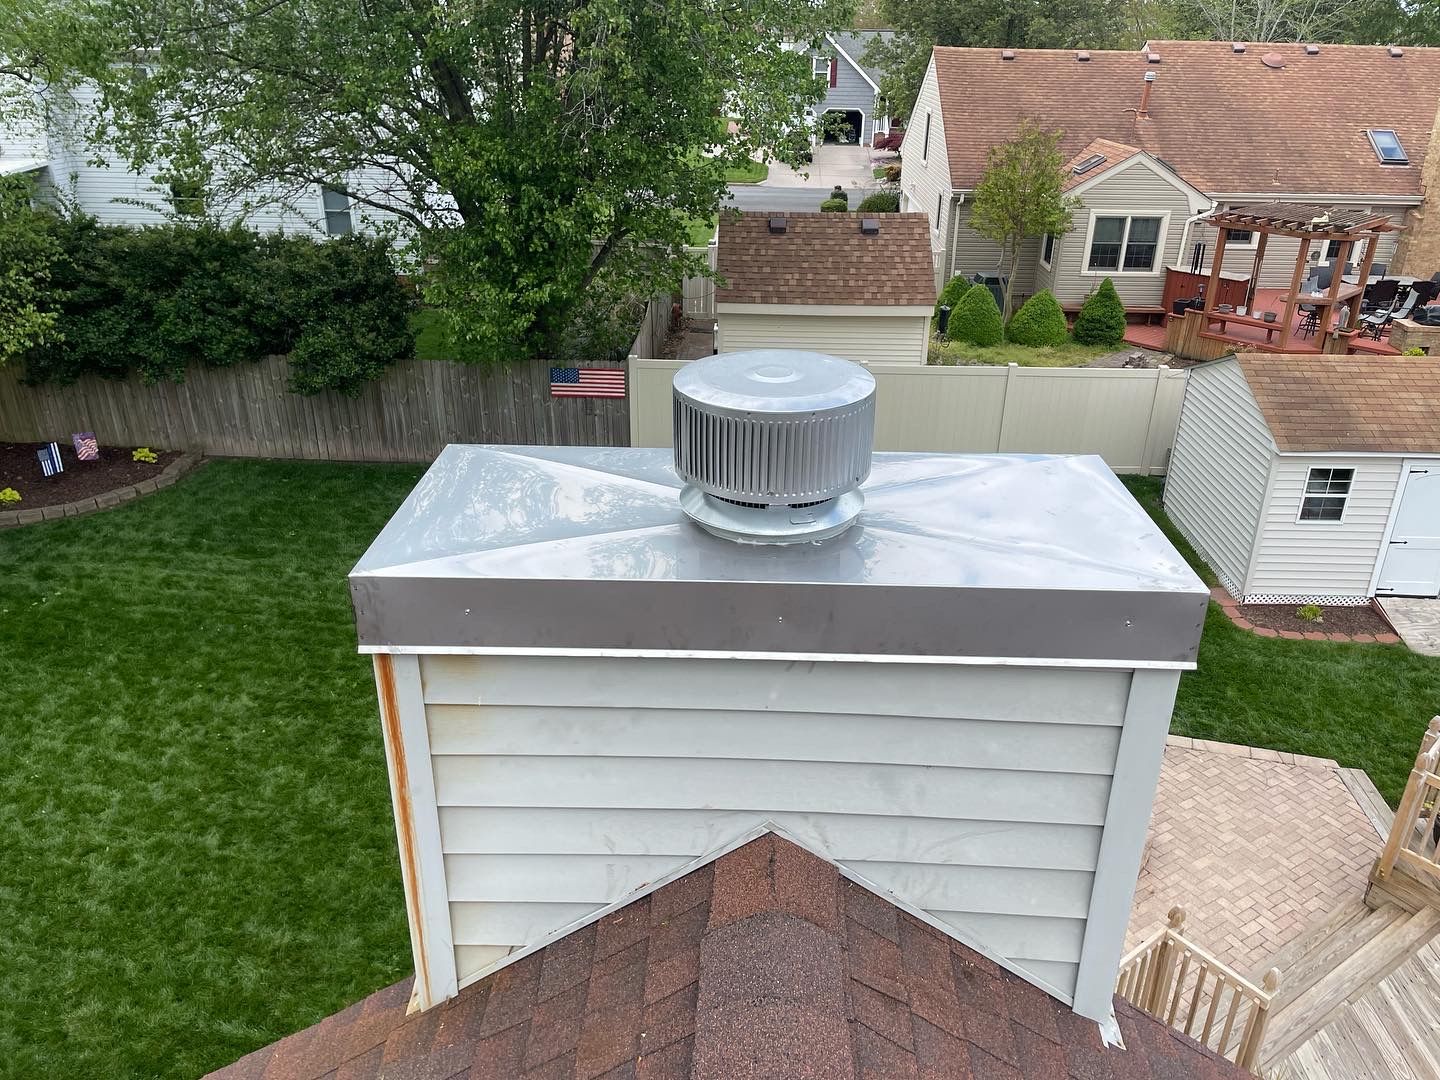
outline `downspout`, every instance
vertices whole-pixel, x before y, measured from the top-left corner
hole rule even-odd
[[[1218,207],[1218,200],[1212,200],[1209,208],[1187,218],[1183,224],[1179,248],[1179,264],[1183,267],[1188,265],[1187,260],[1188,238],[1192,225],[1215,211]]]

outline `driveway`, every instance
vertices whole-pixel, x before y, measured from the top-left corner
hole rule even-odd
[[[813,161],[800,172],[778,162],[771,162],[767,180],[761,183],[731,185],[727,205],[742,210],[788,211],[814,211],[837,183],[849,192],[852,209],[859,200],[879,186],[873,175],[870,149],[853,145],[823,144],[816,148]],[[895,158],[894,154],[881,154],[884,159]]]

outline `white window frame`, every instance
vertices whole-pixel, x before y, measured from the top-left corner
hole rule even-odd
[[[1308,467],[1302,486],[1294,524],[1305,526],[1335,526],[1345,524],[1349,506],[1349,500],[1353,492],[1358,470],[1353,466],[1317,465]],[[1309,492],[1312,475],[1321,469],[1329,473],[1344,472],[1350,473],[1343,496],[1331,492]],[[1329,520],[1303,517],[1307,498],[1342,498],[1341,513],[1339,519]],[[1333,474],[1327,482],[1334,482]]]
[[[1258,238],[1259,234],[1256,229],[1246,230],[1250,232],[1250,240],[1243,242],[1233,240],[1233,234],[1234,230],[1230,230],[1231,235],[1227,235],[1226,244],[1226,251],[1237,250],[1254,250],[1258,245]],[[1227,210],[1236,208],[1233,206],[1226,206]]]
[[[831,63],[831,58],[819,55],[812,55],[812,75],[817,78],[824,78],[828,86]]]
[[[928,152],[931,130],[932,111],[927,110],[921,152],[921,162],[924,163],[928,162]]]
[[[937,236],[943,235],[943,216],[946,198],[944,190],[937,193],[937,198],[935,222],[934,230]]]
[[[1082,261],[1080,271],[1083,275],[1097,278],[1112,277],[1136,277],[1153,276],[1163,273],[1165,268],[1170,218],[1170,212],[1150,213],[1139,211],[1119,213],[1092,210],[1087,225],[1085,241],[1081,254]],[[1159,218],[1160,226],[1156,243],[1156,256],[1152,268],[1148,270],[1123,270],[1124,254],[1129,238],[1130,224],[1134,217]],[[1120,246],[1120,266],[1115,269],[1089,269],[1089,260],[1096,223],[1099,217],[1123,217],[1126,223]]]
[[[348,235],[354,235],[357,231],[357,223],[355,211],[356,204],[353,198],[346,196],[348,203],[346,211],[350,219],[350,233],[335,233],[330,231],[329,224],[329,211],[325,204],[325,193],[327,189],[339,192],[339,189],[331,188],[327,185],[317,185],[317,197],[320,213],[320,229],[328,237],[334,237]]]
[[[1039,264],[1046,269],[1053,269],[1054,256],[1058,248],[1060,238],[1051,232],[1041,237]],[[1050,250],[1048,260],[1046,254],[1047,245]]]
[[[1381,165],[1393,167],[1404,167],[1413,164],[1408,152],[1404,147],[1397,130],[1393,129],[1366,129],[1367,138],[1377,159]],[[1403,156],[1404,160],[1387,159],[1382,154],[1375,135],[1380,132],[1387,132],[1393,139],[1396,147]]]

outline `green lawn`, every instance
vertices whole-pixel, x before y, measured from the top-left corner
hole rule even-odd
[[[978,346],[959,341],[942,341],[932,336],[928,355],[930,364],[950,366],[971,364],[1002,365],[1015,363],[1021,366],[1050,367],[1082,366],[1099,356],[1117,351],[1111,347],[1082,345],[1071,341],[1056,347],[1034,347],[1005,342],[994,346]]]
[[[768,178],[768,164],[751,160],[740,166],[727,167],[725,173],[726,183],[760,183]]]
[[[416,333],[415,348],[415,358],[419,360],[437,361],[453,359],[452,352],[446,345],[446,336],[442,326],[440,314],[433,309],[422,308],[414,312],[410,317],[410,327]]]
[[[0,731],[0,1078],[191,1078],[318,1019],[407,973],[409,950],[370,667],[357,655],[344,575],[421,472],[418,467],[217,461],[168,491],[100,515],[0,533]],[[1391,801],[1398,797],[1421,733],[1440,700],[1440,664],[1392,647],[1267,640],[1236,630],[1212,605],[1197,672],[1183,677],[1174,728],[1181,733],[1332,757],[1366,768]],[[1153,511],[1160,483],[1137,478],[1130,487]]]

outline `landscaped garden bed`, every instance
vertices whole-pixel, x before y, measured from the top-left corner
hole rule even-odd
[[[1239,615],[1254,626],[1272,629],[1277,631],[1306,634],[1323,633],[1343,633],[1351,636],[1388,634],[1393,633],[1392,627],[1373,606],[1315,606],[1287,604],[1238,604]]]
[[[159,476],[163,469],[181,455],[176,451],[154,451],[155,461],[135,460],[133,447],[100,447],[98,461],[79,461],[70,442],[57,443],[65,471],[51,477],[45,477],[36,453],[48,444],[0,443],[0,490],[11,489],[19,493],[20,501],[0,504],[0,511],[33,510],[75,501],[103,494]]]

